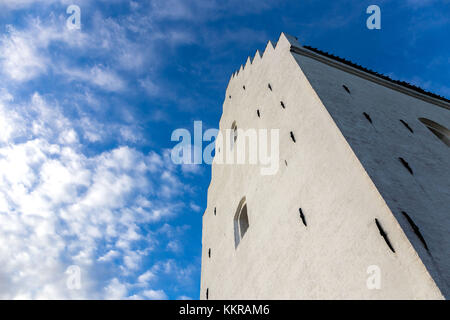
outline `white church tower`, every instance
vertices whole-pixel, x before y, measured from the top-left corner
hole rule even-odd
[[[295,38],[282,33],[275,47],[269,42],[262,56],[258,53],[232,76],[226,91],[220,128],[224,136],[227,129],[279,129],[279,157],[277,173],[263,176],[257,164],[213,164],[206,211],[203,216],[201,299],[444,299],[450,297],[450,130],[450,101],[405,83],[399,82],[313,48],[300,45]],[[237,142],[247,137],[238,134],[232,137]],[[226,150],[216,149],[216,157]]]

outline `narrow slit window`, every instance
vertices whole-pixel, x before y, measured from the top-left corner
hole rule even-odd
[[[370,116],[365,112],[363,112],[364,117],[372,124],[372,120]]]
[[[209,300],[209,288],[207,288],[206,291],[206,300]]]
[[[214,215],[216,215],[216,207],[214,207]]]
[[[409,172],[412,176],[413,175],[413,171],[411,167],[409,165],[407,161],[401,157],[398,158],[399,160],[402,164]]]
[[[272,91],[272,87],[270,83],[268,83],[268,87],[270,90],[271,91]]]
[[[403,216],[404,215],[408,222],[411,226],[414,232],[419,239],[422,243],[427,251],[429,251],[427,244],[425,240],[418,227],[414,222],[410,216],[404,211],[402,211]]]
[[[245,84],[243,87],[243,90],[246,90]]]
[[[380,234],[384,239],[386,243],[390,249],[391,251],[395,253],[395,251],[386,233],[379,222],[378,219],[375,218],[375,222],[378,229],[380,233]]]
[[[300,208],[299,207],[299,212],[300,218],[305,227],[307,226],[306,219],[302,209]]]
[[[260,110],[258,108],[257,113],[258,118],[260,118]]]
[[[346,92],[350,94],[350,90],[349,89],[346,85],[342,85],[342,86]]]
[[[291,130],[290,135],[290,136],[293,142],[296,143],[296,140],[293,132]]]
[[[211,258],[211,248],[209,248],[208,251],[208,257]]]
[[[283,101],[280,101],[281,106],[284,110],[286,107]]]
[[[414,132],[412,129],[408,124],[408,123],[401,119],[399,120],[411,133],[415,133]]]

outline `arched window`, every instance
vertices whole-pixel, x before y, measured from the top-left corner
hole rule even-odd
[[[230,134],[230,142],[231,146],[230,150],[232,150],[237,139],[237,127],[236,122],[235,120],[232,124]]]
[[[247,231],[249,227],[249,222],[247,208],[246,199],[247,198],[243,197],[240,202],[236,211],[234,218],[234,222],[235,242],[236,249],[240,242]]]
[[[419,118],[419,122],[420,121],[434,134],[444,143],[448,146],[450,147],[450,130],[443,126],[431,120],[424,118]]]

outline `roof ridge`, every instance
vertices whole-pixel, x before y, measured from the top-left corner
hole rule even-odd
[[[337,61],[344,64],[360,70],[378,77],[396,84],[407,88],[415,91],[422,94],[450,103],[450,100],[445,97],[426,90],[418,86],[412,84],[405,81],[397,80],[390,78],[390,77],[367,68],[346,59],[321,50],[307,45],[303,45],[302,47],[316,53]]]

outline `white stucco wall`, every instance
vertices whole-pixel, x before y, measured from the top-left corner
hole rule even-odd
[[[418,119],[422,117],[430,119],[450,128],[450,110],[443,108],[373,82],[364,80],[357,76],[307,57],[293,54],[298,63],[374,183],[395,216],[436,282],[445,296],[449,296],[450,266],[450,148],[429,131]],[[419,228],[429,248],[429,254],[401,212],[406,211]],[[408,172],[397,158],[404,157],[413,171],[413,176]],[[405,120],[414,132],[412,134],[399,120]],[[373,119],[371,125],[363,115],[364,111]],[[349,95],[342,87],[343,83],[351,90]]]
[[[262,58],[257,57],[230,80],[226,93],[220,125],[221,130],[229,129],[235,120],[239,128],[280,128],[280,169],[274,176],[262,176],[258,166],[246,165],[213,165],[211,182],[208,192],[208,205],[203,217],[203,243],[201,289],[200,298],[204,300],[207,288],[210,299],[370,299],[440,299],[442,295],[396,218],[365,169],[336,123],[333,112],[328,111],[306,77],[290,50],[291,43],[282,34],[275,50],[269,44]],[[233,217],[239,202],[244,195],[247,200],[250,227],[238,247],[234,246]],[[369,290],[366,285],[367,267],[375,264],[381,269],[381,289]],[[391,252],[375,225],[375,217],[380,221],[396,252]],[[299,217],[300,206],[305,214],[308,226],[304,226]],[[289,132],[294,131],[296,143],[291,140]],[[406,206],[405,210],[413,216],[413,211]],[[315,79],[314,86],[320,84],[319,78]],[[280,101],[285,103],[286,109],[281,108]],[[257,108],[261,113],[261,119],[256,114]],[[268,90],[268,83],[272,85],[273,91]],[[207,256],[211,248],[211,259]],[[322,78],[329,78],[324,72]]]

